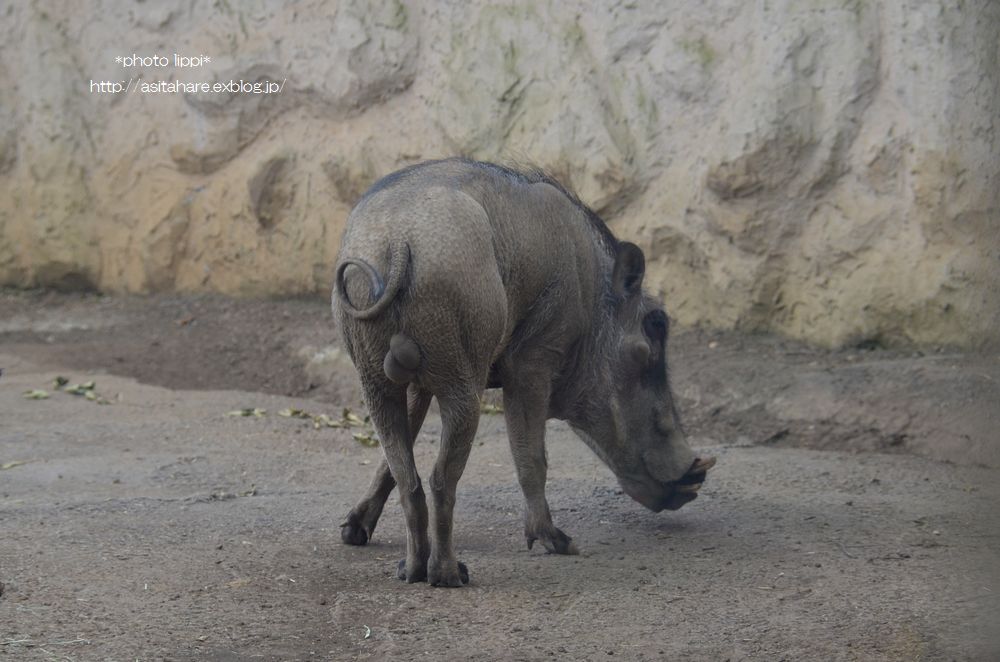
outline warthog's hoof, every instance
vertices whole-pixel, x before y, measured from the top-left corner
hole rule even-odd
[[[407,571],[407,565],[405,558],[398,561],[396,575],[398,579],[411,583],[423,582],[427,580],[427,575],[426,564],[422,567],[418,567],[416,571],[410,572]]]
[[[348,515],[347,520],[341,526],[341,534],[342,542],[349,545],[361,546],[366,545],[369,539],[369,534],[362,525],[359,518],[353,512]]]
[[[548,554],[577,555],[579,552],[577,547],[571,538],[553,525],[542,530],[534,532],[526,529],[525,536],[528,549],[532,549],[533,545],[536,540],[541,542]]]
[[[469,574],[467,566],[461,562],[457,562],[449,567],[444,565],[438,568],[431,568],[428,578],[429,583],[433,586],[442,587],[459,587],[469,583]]]

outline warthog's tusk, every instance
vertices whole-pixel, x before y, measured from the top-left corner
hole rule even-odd
[[[705,473],[717,464],[717,458],[713,456],[714,457],[702,458],[697,458],[688,473],[688,474]]]

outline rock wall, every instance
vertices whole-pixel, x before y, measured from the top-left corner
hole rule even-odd
[[[340,231],[352,203],[376,177],[418,160],[458,154],[486,159],[527,161],[551,169],[608,220],[617,235],[636,241],[648,252],[650,286],[664,295],[671,314],[682,323],[778,332],[826,345],[909,342],[977,346],[1000,343],[1000,136],[1000,3],[989,0],[942,1],[782,0],[671,3],[387,1],[210,3],[98,1],[69,6],[54,0],[17,1],[0,9],[0,284],[127,291],[211,291],[250,296],[327,294]],[[282,85],[276,94],[152,91],[139,83],[247,81]],[[211,56],[202,68],[126,66],[127,56]],[[128,83],[127,92],[101,92],[100,81]]]

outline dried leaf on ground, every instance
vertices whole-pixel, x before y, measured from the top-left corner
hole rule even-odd
[[[232,417],[253,417],[260,418],[265,416],[267,410],[258,408],[245,408],[228,412],[226,415]]]
[[[24,392],[23,395],[24,398],[34,400],[40,400],[49,398],[49,392],[39,389],[33,389]]]
[[[356,432],[352,435],[355,440],[362,445],[368,447],[375,447],[379,445],[378,439],[369,431],[364,431],[360,432]]]
[[[86,382],[67,386],[64,392],[79,396],[81,395],[85,396],[90,392],[94,391],[96,384],[93,380]]]
[[[343,422],[334,420],[329,416],[325,414],[312,416],[313,426],[317,429],[321,427],[340,428],[347,427]]]
[[[348,424],[349,427],[362,427],[366,425],[366,420],[353,413],[349,408],[344,408],[342,414],[342,421]]]

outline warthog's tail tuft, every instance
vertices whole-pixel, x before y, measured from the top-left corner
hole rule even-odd
[[[390,341],[390,348],[385,357],[383,367],[386,376],[396,384],[405,384],[411,382],[416,376],[416,372],[421,360],[419,347],[412,339],[402,333],[393,335]]]
[[[337,267],[335,275],[335,288],[340,299],[343,310],[356,319],[368,320],[377,317],[391,304],[403,286],[407,274],[410,258],[410,247],[406,242],[391,246],[388,283],[384,283],[378,271],[370,264],[364,260],[355,258],[344,258]],[[345,270],[352,266],[358,268],[368,277],[371,286],[370,295],[374,303],[363,309],[358,308],[351,302],[346,289]]]

